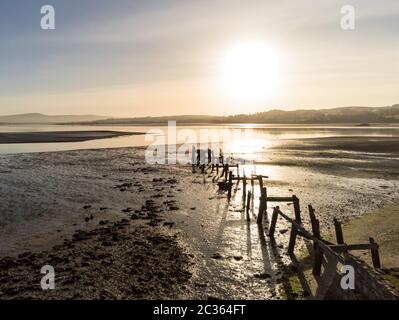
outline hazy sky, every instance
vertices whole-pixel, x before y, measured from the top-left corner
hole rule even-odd
[[[264,111],[273,108],[289,109],[354,105],[382,106],[399,103],[399,0],[349,0],[344,1],[284,0],[275,1],[261,0],[83,0],[79,1],[61,0],[0,0],[0,114],[39,112],[51,114],[83,114],[90,113],[117,116],[192,114],[228,114]],[[280,82],[275,94],[261,101],[237,101],[225,95],[220,87],[223,58],[229,49],[248,40],[260,41],[271,47],[279,56],[281,67]],[[40,28],[40,7],[45,4],[54,5],[56,12],[56,29],[45,31]],[[352,4],[356,11],[356,30],[342,30],[340,24],[342,5]]]

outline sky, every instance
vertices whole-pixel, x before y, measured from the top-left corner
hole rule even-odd
[[[295,0],[269,1],[265,0],[85,0],[1,0],[0,5],[0,115],[34,112],[50,114],[95,114],[123,117],[188,114],[228,114],[261,112],[276,108],[284,110],[349,106],[384,106],[399,103],[399,1],[395,0],[331,0],[327,1]],[[256,101],[229,96],[223,89],[223,65],[230,49],[250,41],[265,44],[279,59],[279,75],[272,88],[265,88],[267,95]],[[39,9],[46,4],[55,6],[55,30],[41,30],[40,23],[42,16]],[[341,29],[342,5],[352,5],[355,10],[355,30]],[[237,78],[251,86],[254,79],[241,79]]]

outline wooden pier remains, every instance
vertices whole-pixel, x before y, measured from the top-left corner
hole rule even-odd
[[[368,243],[352,244],[345,244],[341,223],[337,219],[333,219],[336,239],[336,244],[328,242],[322,238],[319,221],[316,216],[314,208],[310,205],[307,206],[311,229],[310,231],[305,228],[303,223],[300,200],[296,195],[288,196],[269,196],[266,182],[269,177],[264,175],[252,174],[248,176],[244,172],[240,176],[239,164],[231,162],[225,163],[222,150],[219,151],[219,157],[215,158],[215,152],[209,149],[207,150],[197,150],[196,163],[191,165],[200,167],[203,174],[208,171],[213,177],[212,181],[217,181],[222,191],[227,191],[227,197],[229,202],[232,197],[232,190],[234,182],[238,184],[242,183],[242,203],[247,222],[251,220],[250,213],[251,206],[254,207],[254,194],[255,182],[259,187],[259,199],[258,211],[256,215],[256,221],[259,226],[263,227],[264,221],[269,219],[267,212],[269,206],[273,208],[267,235],[274,240],[275,231],[280,217],[291,225],[289,242],[287,253],[293,256],[298,236],[313,242],[313,251],[312,255],[313,263],[313,275],[320,276],[324,257],[329,257],[328,261],[332,261],[339,262],[344,264],[348,253],[357,250],[369,250],[371,255],[374,268],[381,268],[379,253],[379,247],[372,237]],[[292,218],[289,214],[282,212],[279,205],[272,207],[270,203],[284,203],[292,204],[293,210]],[[201,154],[207,154],[207,164],[201,162]],[[248,190],[248,182],[250,181],[250,190]]]

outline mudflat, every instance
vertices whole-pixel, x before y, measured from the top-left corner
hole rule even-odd
[[[143,134],[136,132],[129,132],[107,131],[55,131],[53,132],[20,132],[4,133],[0,133],[0,144],[7,144],[30,143],[46,143],[69,142],[78,142],[99,139],[111,138],[121,136]]]

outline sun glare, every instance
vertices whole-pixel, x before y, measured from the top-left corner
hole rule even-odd
[[[225,54],[222,60],[222,85],[224,93],[230,98],[243,102],[259,102],[264,101],[273,95],[280,80],[280,59],[275,51],[262,42],[253,41],[239,44],[229,49]]]

